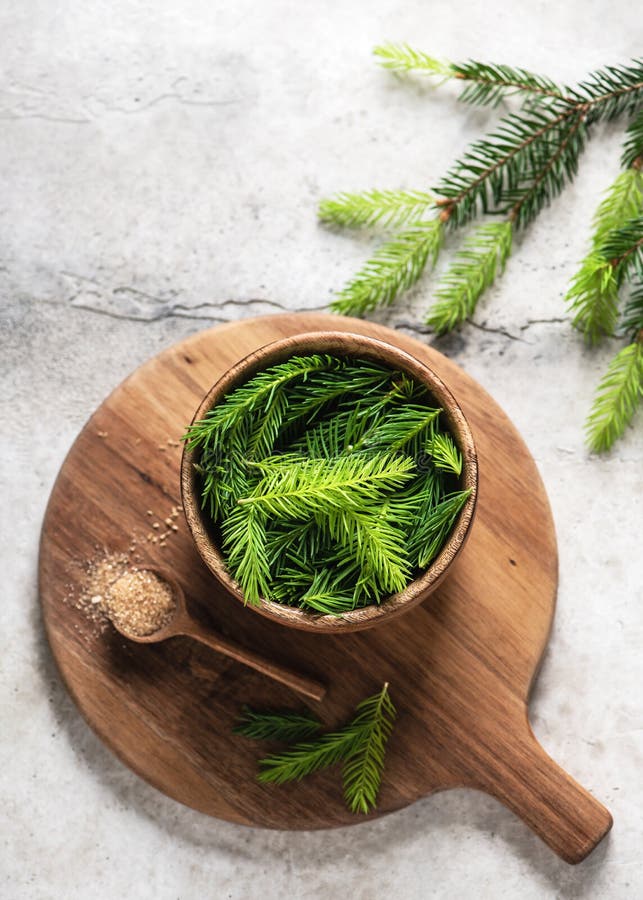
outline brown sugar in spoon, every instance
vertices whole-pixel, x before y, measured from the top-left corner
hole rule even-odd
[[[139,643],[155,643],[177,636],[188,636],[218,652],[243,664],[267,676],[316,701],[321,701],[326,694],[326,687],[318,681],[276,663],[257,653],[242,646],[218,633],[215,629],[203,624],[192,616],[187,607],[184,592],[175,581],[159,570],[148,567],[117,578],[110,589],[118,599],[119,588],[130,577],[141,576],[144,586],[146,576],[149,590],[165,591],[165,608],[146,623],[124,614],[117,602],[107,603],[107,613],[116,630],[126,638]]]

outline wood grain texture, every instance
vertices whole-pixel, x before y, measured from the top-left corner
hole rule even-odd
[[[557,584],[557,551],[551,512],[536,466],[520,436],[499,407],[473,379],[433,349],[375,324],[325,315],[291,314],[235,323],[196,334],[144,364],[106,399],[77,437],[54,486],[43,526],[40,559],[40,593],[47,633],[63,679],[90,725],[127,765],[166,794],[205,813],[238,823],[284,829],[324,828],[364,821],[345,810],[338,771],[331,769],[289,786],[259,785],[254,776],[262,746],[231,733],[242,705],[302,707],[294,693],[233,661],[181,638],[147,646],[128,643],[112,629],[101,635],[67,599],[71,588],[78,587],[81,563],[96,556],[97,548],[126,552],[132,538],[149,530],[148,508],[160,516],[179,500],[179,448],[166,443],[179,438],[207,389],[236,361],[271,340],[302,332],[328,329],[354,331],[392,341],[432,366],[457,397],[474,434],[479,460],[478,508],[470,537],[447,580],[423,603],[383,627],[353,634],[321,635],[293,631],[247,611],[237,601],[223,595],[197,553],[184,524],[164,548],[144,541],[139,545],[143,564],[171,570],[195,613],[244,645],[330,684],[324,703],[309,705],[331,726],[343,721],[359,701],[388,681],[399,715],[391,741],[377,815],[396,810],[434,791],[464,785],[488,792],[512,809],[561,857],[572,864],[585,858],[612,826],[609,812],[551,760],[533,737],[527,714],[528,694],[551,629]]]

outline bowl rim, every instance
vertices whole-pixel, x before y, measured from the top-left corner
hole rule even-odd
[[[443,579],[468,538],[476,509],[478,486],[478,465],[476,448],[470,428],[459,404],[449,389],[431,367],[408,352],[382,339],[344,331],[314,331],[273,340],[248,354],[227,369],[206,393],[194,414],[192,424],[200,419],[228,394],[260,371],[296,355],[319,353],[370,359],[403,371],[424,384],[441,407],[449,429],[461,452],[463,460],[462,487],[472,489],[447,542],[430,565],[401,591],[383,598],[378,604],[370,604],[337,616],[311,612],[262,598],[256,605],[246,603],[240,586],[227,570],[224,557],[209,533],[209,516],[201,509],[195,464],[199,456],[198,449],[191,450],[184,444],[181,462],[181,495],[185,517],[199,555],[227,592],[250,609],[272,620],[291,627],[319,633],[337,633],[355,631],[371,627],[406,611],[426,598]]]

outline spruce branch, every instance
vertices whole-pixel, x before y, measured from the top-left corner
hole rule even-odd
[[[630,422],[643,395],[643,333],[639,333],[637,339],[619,351],[610,363],[607,372],[601,381],[590,413],[586,423],[587,440],[591,450],[598,453],[608,450],[623,433]]]
[[[290,449],[294,449],[310,423],[328,410],[337,408],[339,412],[346,402],[349,408],[354,404],[355,392],[363,399],[379,395],[380,391],[389,389],[394,373],[389,369],[371,362],[361,361],[351,364],[344,360],[342,368],[335,372],[322,372],[310,374],[305,381],[291,383],[288,387],[288,404],[276,444],[276,449],[281,450],[288,445]]]
[[[347,571],[359,578],[359,573],[356,565],[352,565],[338,573],[329,571],[315,572],[308,588],[299,598],[301,606],[321,614],[339,616],[355,608],[356,604],[355,592],[346,590],[346,575]]]
[[[245,428],[252,412],[270,402],[284,386],[297,380],[306,381],[309,375],[314,372],[342,369],[346,364],[343,360],[327,355],[316,354],[308,357],[293,357],[284,363],[273,366],[255,376],[228,396],[207,413],[205,417],[189,426],[184,437],[189,449],[202,448],[211,450],[221,445],[230,434]]]
[[[470,489],[454,493],[445,498],[432,509],[430,515],[425,519],[411,536],[408,548],[409,555],[412,559],[417,555],[417,565],[421,568],[428,566],[444,543],[446,537],[451,530],[470,493]]]
[[[433,437],[430,446],[430,452],[433,463],[436,468],[450,473],[456,476],[461,474],[463,461],[461,454],[450,435],[446,432],[438,432]]]
[[[359,193],[344,192],[321,202],[318,211],[319,220],[326,224],[349,228],[372,227],[378,225],[386,227],[401,227],[413,221],[421,221],[435,205],[435,199],[430,193],[419,191],[385,190],[372,190]]]
[[[463,98],[469,102],[495,104],[508,93],[519,92],[527,98],[522,110],[505,116],[496,130],[470,146],[436,186],[439,221],[452,228],[460,227],[482,213],[505,213],[516,229],[525,228],[576,174],[590,126],[597,121],[635,112],[643,100],[643,62],[635,59],[630,66],[612,66],[592,73],[576,89],[558,87],[552,80],[519,68],[473,61],[459,64],[439,61],[406,45],[388,44],[374,50],[384,68],[459,79],[466,83]],[[337,312],[362,315],[382,304],[390,304],[401,291],[415,284],[426,265],[425,246],[415,230],[386,244],[339,294],[331,307]],[[325,217],[338,223],[355,224],[385,221],[392,214],[387,197],[371,191],[361,195],[342,194],[337,200],[322,202]],[[433,248],[433,262],[439,249],[439,241]]]
[[[636,217],[643,212],[643,172],[640,168],[630,167],[621,172],[607,191],[604,199],[596,210],[593,221],[593,232],[591,236],[592,248],[599,249],[611,232],[618,228],[626,221]]]
[[[385,761],[386,746],[392,731],[396,715],[396,711],[388,692],[388,683],[385,683],[380,693],[362,702],[357,708],[357,713],[352,726],[362,729],[363,735],[362,741],[344,764],[342,773],[344,786],[344,796],[349,809],[354,813],[359,812],[365,814],[375,808]]]
[[[293,741],[301,741],[318,733],[322,728],[322,723],[312,715],[289,712],[281,712],[271,710],[260,712],[245,706],[238,724],[233,729],[233,733],[237,734],[256,740],[272,740],[287,743]]]
[[[467,82],[459,100],[472,104],[496,106],[504,97],[514,94],[522,95],[525,101],[543,103],[552,100],[571,102],[564,89],[555,84],[552,80],[519,67],[513,67],[502,64],[491,64],[474,61],[452,65],[454,76]]]
[[[571,92],[580,107],[586,106],[587,112],[587,124],[590,125],[598,121],[609,121],[621,115],[632,115],[637,111],[643,97],[643,59],[633,59],[631,65],[607,66],[592,73]]]
[[[314,772],[342,761],[354,753],[364,739],[363,729],[348,727],[340,731],[327,733],[313,741],[298,743],[293,747],[280,753],[272,754],[259,761],[260,771],[257,777],[259,782],[281,784],[300,779]]]
[[[406,549],[406,534],[396,523],[387,519],[373,510],[366,512],[355,510],[341,510],[318,519],[319,526],[326,530],[338,548],[335,556],[336,564],[344,568],[350,568],[352,562],[357,562],[359,569],[353,591],[354,603],[364,597],[370,602],[380,602],[382,597],[402,590],[408,583],[412,570]]]
[[[643,108],[631,122],[626,131],[626,140],[625,140],[621,163],[624,168],[630,167],[640,171],[643,166]]]
[[[314,741],[302,742],[282,752],[266,757],[259,762],[260,770],[257,777],[260,782],[280,784],[300,779],[314,772],[343,761],[343,773],[344,797],[348,807],[353,813],[366,813],[375,808],[385,762],[386,746],[392,732],[396,715],[396,711],[388,690],[389,686],[386,682],[380,691],[359,704],[353,719],[338,731],[323,734]]]
[[[533,171],[529,171],[526,177],[522,179],[527,185],[520,184],[516,189],[505,192],[503,199],[509,201],[511,205],[508,216],[517,229],[525,228],[563,189],[567,181],[571,181],[577,173],[579,157],[585,147],[586,133],[583,115],[580,113],[568,119],[558,147],[538,163],[538,167]]]
[[[537,96],[541,102],[547,98],[573,102],[573,98],[567,97],[564,91],[549,78],[535,74],[524,69],[501,64],[485,63],[471,60],[463,63],[440,61],[405,44],[389,44],[375,47],[374,54],[384,68],[399,72],[416,72],[430,76],[439,75],[443,80],[453,78],[465,81],[466,85],[460,97],[462,101],[479,105],[497,105],[505,96],[517,93]]]
[[[454,261],[443,277],[435,293],[436,301],[429,311],[426,321],[437,333],[443,333],[450,330],[471,316],[481,295],[494,281],[498,273],[503,271],[511,251],[513,230],[511,222],[506,222],[484,224],[478,227],[474,233],[466,239],[463,247],[457,254]]]
[[[634,275],[643,278],[643,213],[630,219],[620,226],[609,231],[600,245],[586,257],[572,282],[566,297],[570,309],[574,314],[573,325],[584,333],[589,343],[594,343],[604,334],[613,334],[618,318],[618,308],[619,290],[625,278]]]
[[[622,327],[623,332],[632,340],[637,339],[643,331],[643,278],[633,279],[633,288],[623,312]]]
[[[431,406],[408,403],[383,420],[364,440],[363,445],[366,449],[376,449],[383,450],[387,448],[392,452],[403,452],[416,459],[423,451],[428,441],[432,439],[436,422],[441,410]]]
[[[449,330],[472,315],[480,296],[502,270],[510,252],[513,233],[526,228],[577,174],[580,157],[596,123],[622,116],[629,118],[622,160],[625,171],[619,175],[596,213],[590,250],[571,283],[566,299],[573,314],[573,323],[592,342],[616,331],[619,319],[619,293],[626,282],[638,283],[624,312],[623,327],[628,332],[640,335],[643,283],[643,59],[638,58],[625,65],[606,66],[591,73],[575,87],[560,86],[548,78],[517,67],[471,60],[463,63],[441,61],[406,44],[375,47],[375,54],[383,68],[398,72],[413,72],[463,83],[462,101],[480,105],[496,105],[505,97],[516,93],[523,99],[521,108],[504,116],[496,129],[470,145],[435,186],[437,218],[444,230],[459,228],[482,214],[504,215],[507,221],[484,226],[467,240],[440,284],[426,322],[440,332]],[[380,251],[341,292],[332,307],[338,312],[365,314],[381,304],[388,304],[418,280],[427,262],[415,254],[418,236],[401,235]],[[373,191],[358,195],[344,194],[336,209],[327,200],[328,218],[341,225],[395,221],[394,198]]]
[[[241,506],[237,505],[225,520],[222,526],[223,540],[223,547],[227,555],[227,562],[243,589],[244,602],[257,605],[261,597],[268,597],[270,593],[270,569],[266,545],[266,517],[264,511],[252,506]]]
[[[614,257],[611,237],[626,222],[635,221],[643,211],[643,171],[630,167],[618,176],[595,213],[592,239],[592,249],[582,262],[579,269],[573,278],[565,298],[570,309],[574,314],[572,322],[575,327],[583,332],[589,343],[596,343],[604,334],[611,334],[615,331],[618,319],[619,288],[622,280],[622,274],[618,254]]]
[[[411,224],[408,228],[380,247],[374,255],[342,290],[330,306],[333,311],[347,315],[363,315],[381,305],[389,305],[400,292],[409,288],[418,281],[428,263],[431,267],[435,264],[443,239],[443,226],[440,218]]]
[[[630,219],[619,227],[608,234],[599,251],[602,257],[610,262],[620,285],[626,273],[635,272],[638,276],[643,277],[643,212],[641,214]]]
[[[435,188],[440,198],[435,203],[442,208],[441,219],[454,227],[461,227],[480,213],[507,211],[507,199],[515,195],[531,179],[535,181],[566,138],[569,130],[569,121],[584,120],[585,111],[578,113],[575,107],[565,106],[561,111],[556,108],[534,108],[526,112],[508,114],[502,121],[498,129],[481,140],[474,142],[456,162]]]
[[[414,474],[414,464],[412,459],[388,453],[343,455],[334,459],[304,459],[284,466],[279,459],[269,458],[258,464],[264,475],[251,494],[238,500],[239,505],[250,509],[255,508],[274,519],[289,518],[297,520],[312,514],[330,515],[337,510],[341,511],[366,508],[385,494],[408,481]]]
[[[573,136],[580,152],[585,128],[597,121],[633,112],[643,100],[643,61],[636,61],[632,67],[610,67],[593,73],[570,94],[576,102],[569,102],[568,98],[545,107],[533,107],[525,112],[510,114],[503,119],[499,128],[482,140],[475,142],[455,164],[435,190],[442,199],[436,202],[443,207],[443,218],[455,226],[462,225],[480,211],[485,212],[495,209],[506,195],[515,191],[525,176],[537,179],[549,160],[563,144],[570,145]],[[572,178],[576,167],[566,164],[567,177]]]
[[[584,333],[588,343],[594,344],[604,336],[613,334],[618,318],[618,286],[613,266],[598,251],[594,251],[585,258],[573,278],[565,298],[569,309],[573,314],[572,325]]]

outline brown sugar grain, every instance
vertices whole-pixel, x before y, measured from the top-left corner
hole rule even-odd
[[[145,569],[135,569],[127,571],[111,584],[104,599],[105,610],[112,621],[122,631],[138,637],[146,636],[164,627],[172,619],[176,606],[173,590],[169,584],[153,572]]]

